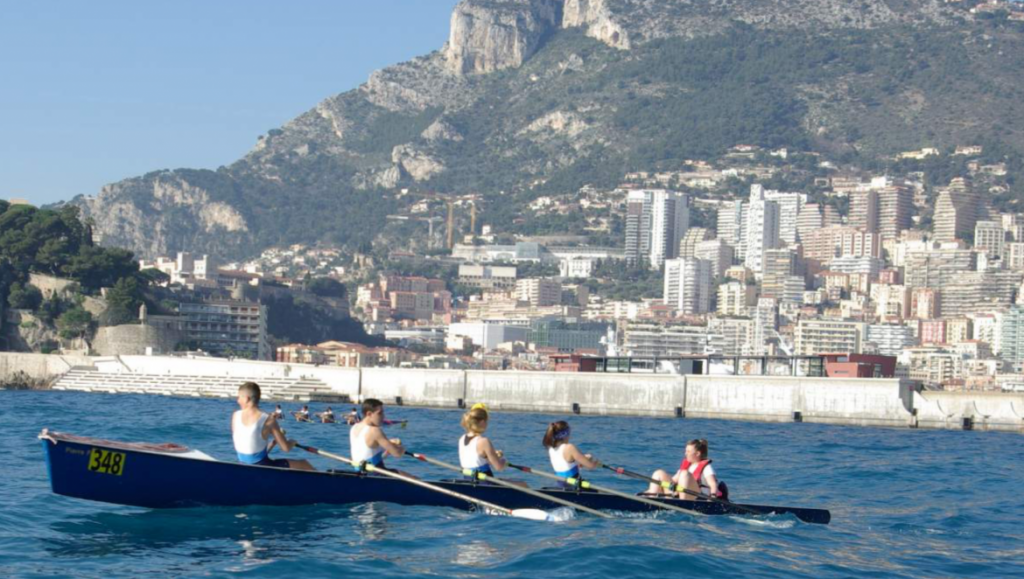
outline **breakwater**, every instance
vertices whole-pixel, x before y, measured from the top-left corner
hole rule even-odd
[[[238,381],[253,380],[266,384],[272,399],[302,401],[360,400],[374,396],[389,403],[420,407],[455,408],[482,401],[495,410],[552,413],[704,418],[776,422],[807,422],[850,425],[1024,432],[1024,394],[917,391],[896,379],[863,379],[751,376],[725,376],[406,369],[394,368],[349,368],[218,359],[145,356],[79,357],[0,353],[0,382],[19,372],[38,379],[49,379],[55,389],[165,394],[183,396],[233,396]]]

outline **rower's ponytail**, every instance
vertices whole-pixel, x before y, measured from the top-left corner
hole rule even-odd
[[[564,421],[557,421],[551,423],[548,427],[543,439],[543,445],[547,448],[555,448],[558,443],[568,438],[570,430],[568,423]]]
[[[461,421],[461,425],[468,434],[477,435],[483,434],[486,430],[487,423],[489,419],[489,414],[486,408],[482,405],[475,405],[471,409],[464,414]]]

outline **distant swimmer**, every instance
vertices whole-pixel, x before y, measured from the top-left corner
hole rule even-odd
[[[494,471],[501,471],[506,468],[507,462],[502,453],[495,450],[490,440],[484,435],[487,429],[489,420],[489,413],[485,404],[475,404],[462,416],[461,425],[466,432],[458,440],[458,447],[460,466],[464,469],[472,471],[473,475],[466,476],[476,481],[476,472],[492,476]]]
[[[322,423],[335,423],[335,417],[331,407],[327,407],[326,411],[316,414],[321,420]]]
[[[295,418],[297,422],[312,422],[309,410],[308,405],[304,405],[301,410],[292,413]]]
[[[725,483],[718,480],[714,469],[708,456],[708,441],[704,439],[693,439],[688,442],[685,449],[685,455],[676,473],[670,477],[666,471],[659,469],[652,474],[651,478],[663,482],[668,481],[693,493],[716,498],[723,500],[728,500],[728,489]],[[672,494],[672,491],[652,483],[647,490],[647,494]],[[693,495],[680,491],[679,497],[693,499]]]
[[[564,421],[557,421],[550,424],[543,438],[543,444],[548,450],[550,461],[553,469],[559,477],[581,479],[581,468],[592,469],[600,467],[602,463],[591,455],[582,453],[576,446],[569,441],[571,434],[571,429],[568,423]],[[571,486],[566,481],[562,486]]]
[[[240,410],[233,413],[231,423],[233,442],[239,461],[246,464],[303,470],[315,470],[307,460],[273,459],[269,457],[269,439],[273,439],[284,452],[290,452],[296,445],[296,441],[286,439],[275,417],[260,410],[259,405],[261,394],[260,387],[255,382],[246,382],[239,387],[237,401]]]
[[[397,458],[405,455],[405,450],[398,439],[388,439],[381,428],[384,418],[384,405],[379,399],[368,399],[363,402],[362,409],[363,418],[350,429],[351,459],[357,464],[368,464],[378,468],[385,468],[384,461],[385,453]],[[356,470],[363,470],[360,466]]]

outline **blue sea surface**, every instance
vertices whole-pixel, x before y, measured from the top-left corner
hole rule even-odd
[[[131,577],[155,572],[167,577],[246,577],[368,575],[378,576],[511,577],[663,577],[672,576],[817,577],[1024,577],[1024,439],[1019,434],[862,428],[806,424],[767,424],[724,421],[493,413],[489,436],[514,462],[549,468],[540,440],[548,422],[565,417],[573,425],[573,441],[606,462],[645,472],[678,466],[686,438],[708,438],[718,476],[729,483],[734,501],[831,509],[833,521],[828,526],[803,523],[792,517],[693,517],[669,513],[624,515],[611,521],[580,515],[560,523],[543,523],[444,508],[369,504],[343,506],[204,508],[159,511],[76,500],[51,493],[38,432],[43,429],[128,441],[178,442],[225,460],[233,460],[229,420],[235,401],[61,392],[4,392],[0,392],[0,442],[6,453],[0,490],[0,577]],[[460,412],[388,407],[388,418],[410,420],[407,429],[389,428],[410,449],[456,463]],[[287,422],[288,435],[304,443],[348,454],[347,426]],[[427,478],[446,478],[453,474],[413,460],[391,460],[390,464]],[[644,486],[601,469],[590,474],[592,481],[629,492]],[[340,464],[312,456],[318,469],[336,468]],[[537,487],[547,483],[516,474]],[[285,457],[311,457],[297,450]]]

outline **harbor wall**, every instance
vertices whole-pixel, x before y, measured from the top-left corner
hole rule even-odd
[[[101,373],[146,374],[159,390],[158,375],[227,376],[240,381],[276,378],[306,378],[320,380],[334,392],[355,401],[373,397],[392,404],[440,408],[465,407],[480,401],[497,410],[570,414],[680,417],[779,422],[809,422],[850,425],[924,428],[996,430],[1024,433],[1024,394],[915,391],[896,379],[819,378],[804,377],[625,374],[378,368],[348,368],[240,360],[146,356],[95,357],[0,353],[0,381],[21,371],[33,378],[49,379],[85,365]]]

